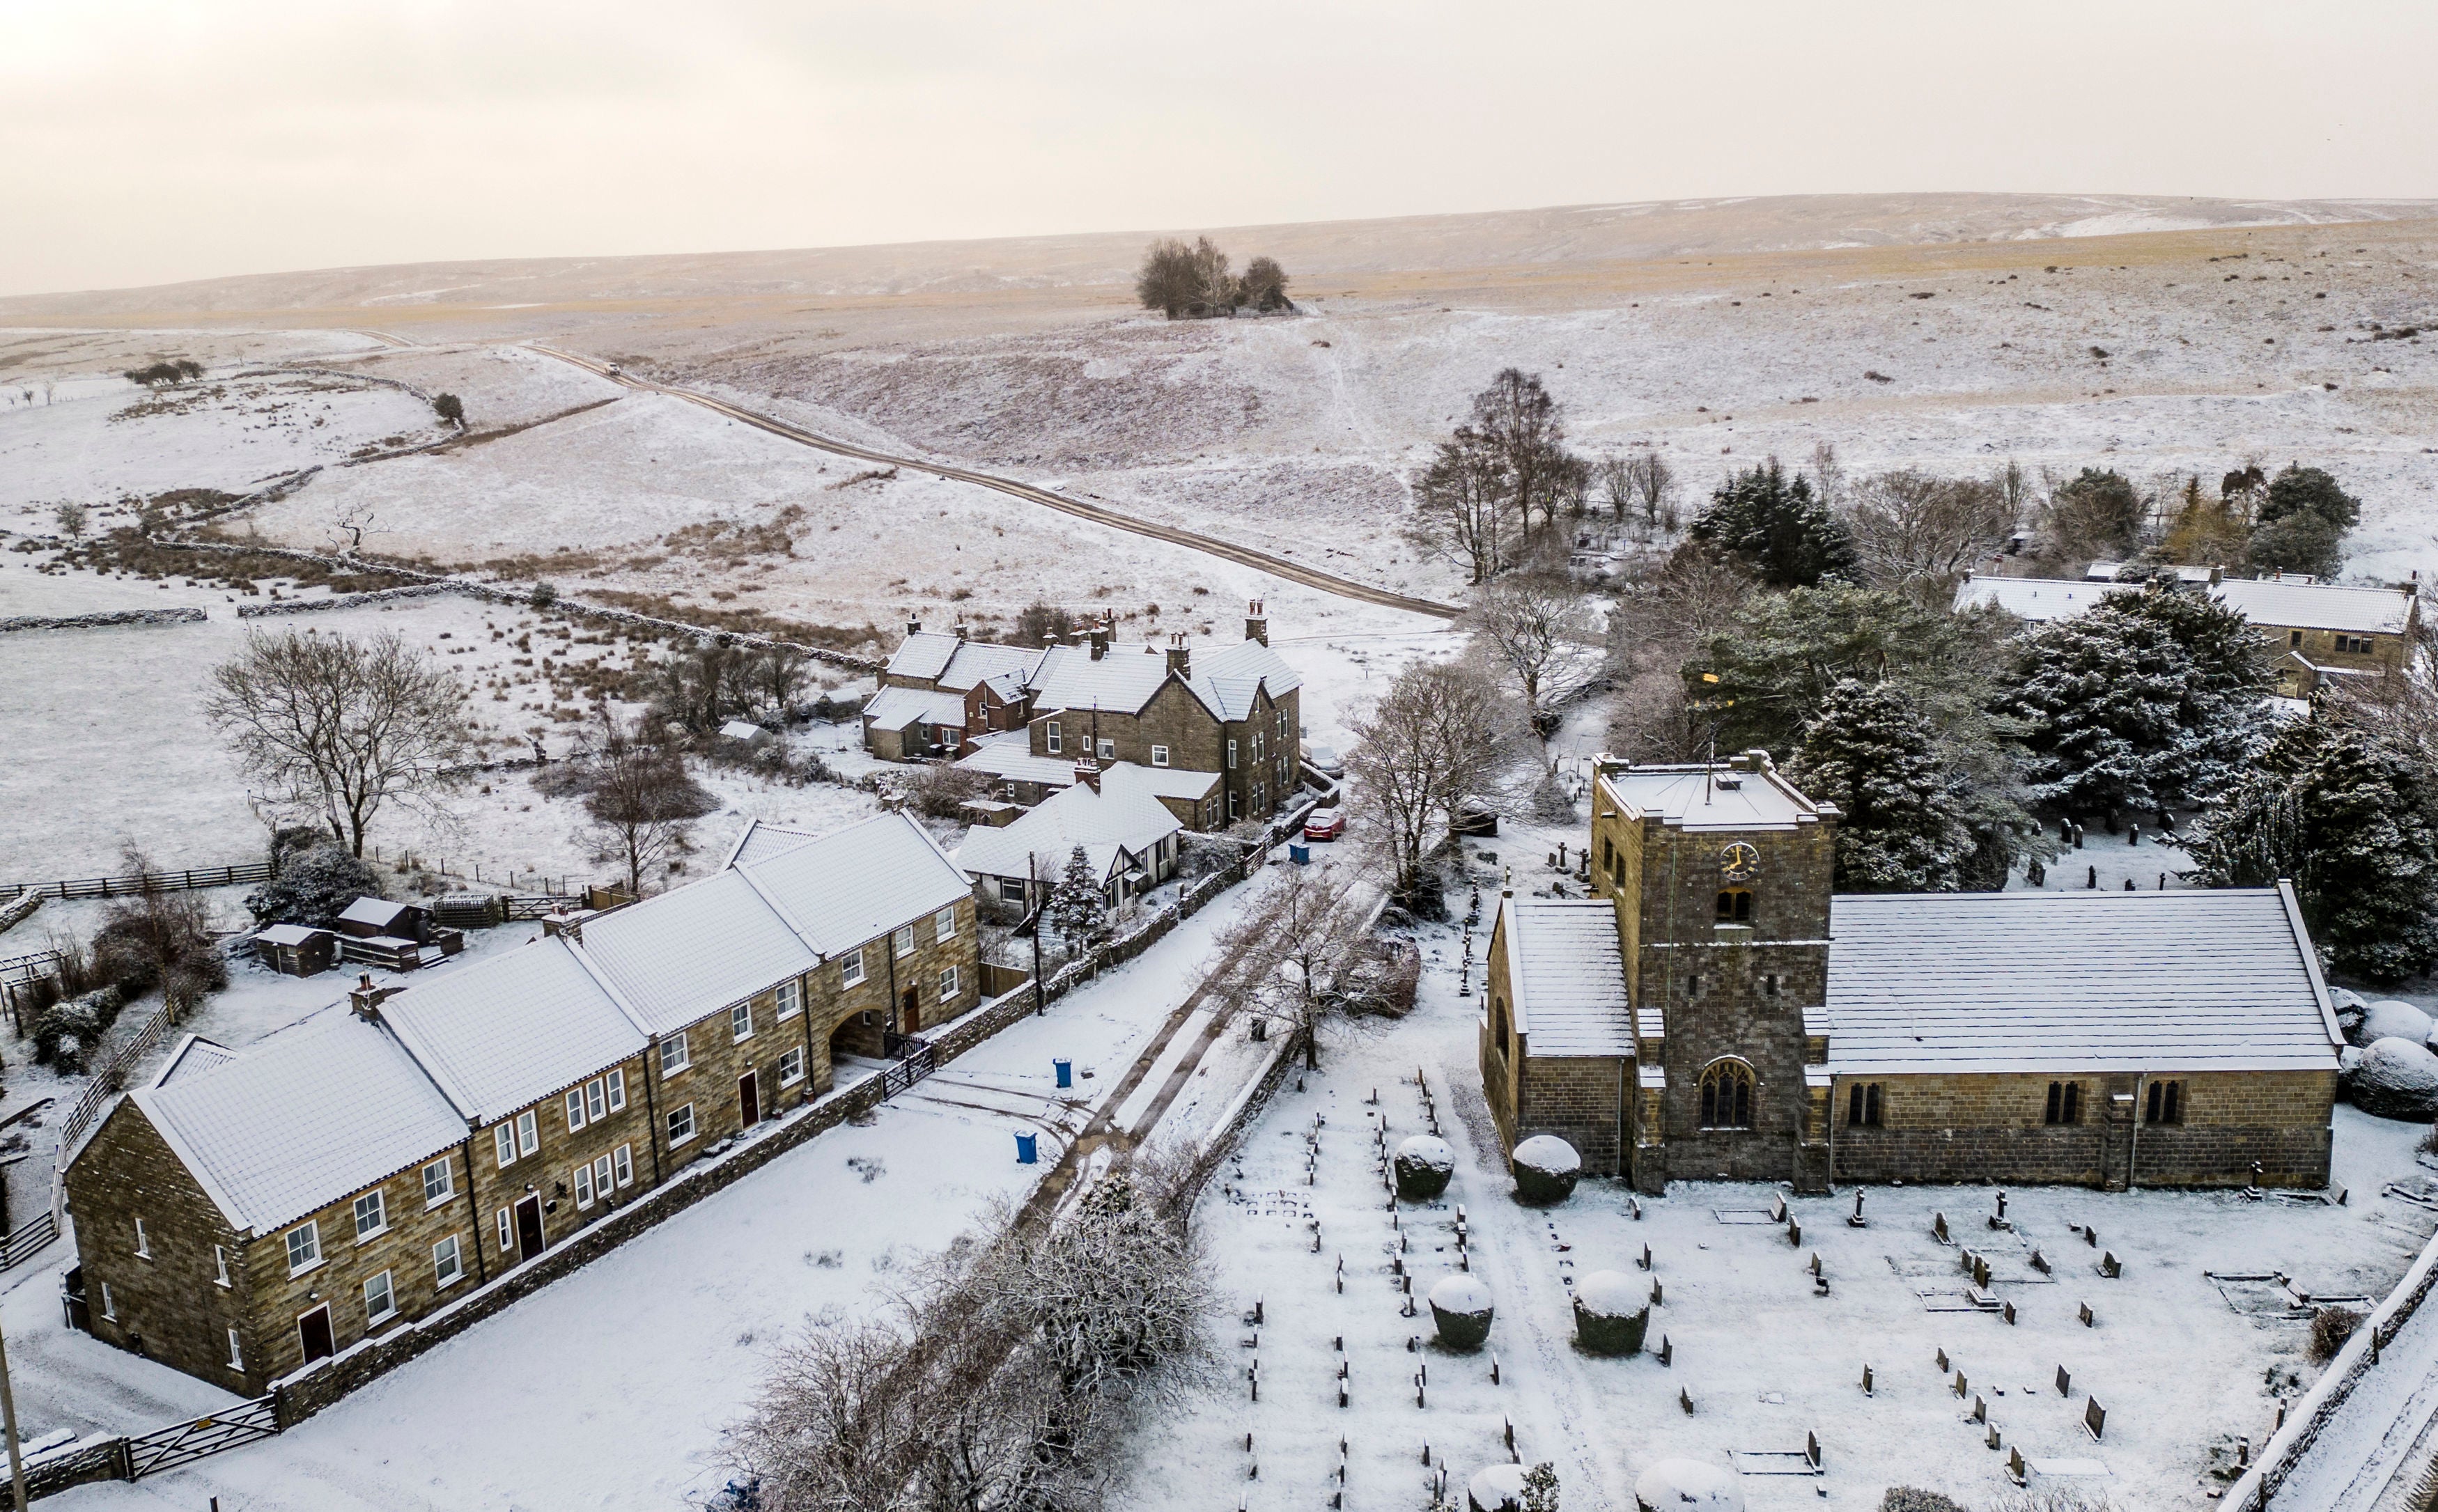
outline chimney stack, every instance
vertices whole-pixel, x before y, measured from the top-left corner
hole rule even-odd
[[[2418,570],[2412,570],[2408,583],[2404,587],[2403,591],[2409,596],[2417,596],[2418,587]]]
[[[1250,602],[1246,625],[1246,639],[1266,646],[1268,642],[1266,619],[1263,600],[1255,599]]]
[[[2224,579],[2223,565],[2219,564],[2212,567],[2209,577],[2209,586],[2216,587],[2222,585]]]
[[[376,987],[369,973],[362,973],[359,984],[348,991],[348,997],[352,1010],[357,1016],[369,1022],[378,1020],[378,1004],[399,989],[392,987]]]
[[[1096,759],[1088,754],[1078,758],[1074,765],[1074,771],[1077,782],[1098,794],[1101,790],[1101,768]]]
[[[1110,624],[1104,615],[1091,624],[1088,633],[1089,655],[1092,661],[1099,661],[1104,658],[1110,646]]]
[[[1166,655],[1167,671],[1180,679],[1191,680],[1190,647],[1187,635],[1181,631],[1172,633]]]
[[[962,644],[968,640],[968,630],[965,623],[961,620],[954,624],[954,634],[956,641]]]
[[[922,629],[920,619],[910,615],[907,625],[907,633],[909,637],[920,634]]]

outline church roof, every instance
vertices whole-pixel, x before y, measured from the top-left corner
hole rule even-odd
[[[1599,780],[1628,811],[1689,830],[1792,830],[1835,812],[1834,806],[1809,801],[1760,760],[1749,763],[1754,769],[1733,769],[1723,764],[1607,767]]]
[[[1531,1057],[1616,1057],[1634,1054],[1615,905],[1602,898],[1556,900],[1507,898],[1501,902],[1499,926],[1504,931],[1510,992],[1517,1031],[1528,1036],[1527,1050]]]
[[[2341,1036],[2290,889],[2277,888],[2134,892],[2021,891],[1924,895],[1842,895],[1833,899],[1827,1012],[1830,1032],[1828,1069],[1838,1074],[2335,1070]]]

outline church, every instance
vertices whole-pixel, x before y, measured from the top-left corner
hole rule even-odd
[[[1809,1193],[1857,1181],[2072,1183],[2095,1187],[2325,1187],[2342,1035],[2291,888],[2134,892],[2029,889],[1987,893],[1833,895],[1835,806],[1808,800],[1758,750],[1717,764],[1645,766],[1600,758],[1593,786],[1589,898],[1501,898],[1488,955],[1478,1051],[1485,1094],[1505,1149],[1541,1133],[1566,1138],[1591,1171],[1614,1173],[1654,1194],[1673,1180],[1785,1181]]]

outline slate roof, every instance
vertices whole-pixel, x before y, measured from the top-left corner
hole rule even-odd
[[[2335,1070],[2340,1036],[2291,893],[2275,889],[2202,889],[2158,892],[2040,891],[1835,897],[1828,992],[1831,1070],[1841,1074],[1968,1072]]]
[[[885,814],[805,843],[733,866],[750,876],[761,893],[824,958],[852,949],[970,895],[970,883],[921,827],[903,814]],[[597,925],[586,926],[588,943]]]
[[[561,937],[548,937],[411,987],[380,1001],[378,1011],[393,1032],[439,1084],[463,1117],[489,1123],[642,1052],[646,1040],[641,1028]],[[586,924],[586,935],[651,905],[642,904]]]
[[[2404,632],[2414,597],[2396,589],[2303,583],[2273,579],[2222,581],[2211,590],[2221,602],[2240,611],[2254,624],[2312,628],[2360,634]]]
[[[1604,899],[1530,900],[1502,899],[1497,927],[1504,931],[1510,991],[1517,1031],[1528,1036],[1527,1050],[1534,1058],[1633,1056],[1634,1049],[1615,905]]]
[[[986,681],[1001,682],[1012,677],[1018,689],[1043,658],[1041,649],[969,642],[962,643],[937,678],[938,686],[962,693]]]
[[[1134,775],[1145,769],[1122,765],[1104,771],[1100,793],[1079,783],[1051,796],[1008,826],[973,828],[956,855],[956,865],[968,875],[1022,878],[1029,874],[1029,857],[1038,856],[1043,876],[1053,880],[1061,873],[1073,849],[1081,845],[1096,879],[1105,882],[1122,862],[1122,854],[1140,855],[1164,836],[1177,833],[1180,823]]]
[[[865,705],[861,715],[868,725],[880,729],[900,730],[916,723],[963,726],[964,719],[964,703],[961,694],[893,686],[883,688]]]
[[[1072,786],[1076,780],[1072,758],[1032,755],[1025,733],[1015,732],[977,742],[956,765],[1008,780],[1059,787]],[[1104,776],[1123,769],[1159,797],[1196,801],[1209,796],[1220,781],[1221,774],[1176,767],[1155,767],[1128,763],[1115,763],[1106,767]]]
[[[1957,611],[1992,604],[2034,624],[2072,617],[2098,605],[2108,594],[2140,592],[2140,586],[2114,583],[2018,578],[1972,577],[1958,586],[1952,608]]]
[[[753,862],[584,922],[581,951],[614,987],[644,1028],[655,1036],[675,1030],[816,966],[819,958],[749,880]],[[823,842],[814,840],[782,853],[782,857],[819,849]]]
[[[1627,809],[1695,831],[1710,829],[1791,830],[1835,811],[1832,805],[1813,803],[1764,770],[1739,771],[1695,765],[1605,768],[1598,781]]]
[[[453,1150],[466,1135],[466,1123],[394,1038],[339,1004],[268,1037],[245,1054],[204,1074],[134,1091],[129,1098],[160,1133],[235,1229],[267,1234],[341,1197]],[[324,1235],[325,1249],[344,1241],[340,1235]]]
[[[396,922],[415,906],[407,903],[360,895],[338,916],[340,921],[384,927]]]
[[[892,656],[886,669],[888,675],[916,678],[928,681],[935,679],[945,670],[961,643],[957,636],[936,632],[917,632],[907,637]]]
[[[1168,678],[1166,659],[1157,647],[1135,643],[1116,643],[1095,661],[1086,646],[1061,645],[1048,648],[1034,677],[1037,712],[1095,711],[1138,713]]]
[[[238,1052],[200,1035],[188,1033],[181,1042],[150,1084],[159,1087],[176,1080],[186,1079],[204,1074],[238,1058]]]

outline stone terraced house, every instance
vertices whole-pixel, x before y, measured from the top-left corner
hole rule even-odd
[[[980,1006],[978,932],[968,880],[912,820],[889,814],[822,837],[760,823],[749,828],[719,872],[680,889],[559,926],[525,945],[402,990],[369,987],[235,1054],[202,1040],[184,1046],[155,1081],[124,1097],[72,1156],[66,1174],[89,1326],[96,1336],[251,1397],[276,1378],[431,1310],[551,1248],[759,1122],[830,1091],[840,1061],[894,1054],[908,1037]]]
[[[1592,1171],[1614,1172],[1654,1193],[1675,1179],[1786,1181],[1813,1193],[1844,1181],[2076,1183],[2100,1187],[2326,1186],[2341,1033],[2290,888],[2141,892],[2062,891],[1831,896],[1835,807],[1810,801],[1755,752],[1717,765],[1637,766],[1600,758],[1595,782],[1588,898],[1501,898],[1489,950],[1477,1048],[1485,1093],[1504,1147],[1545,1132],[1568,1139]]]

